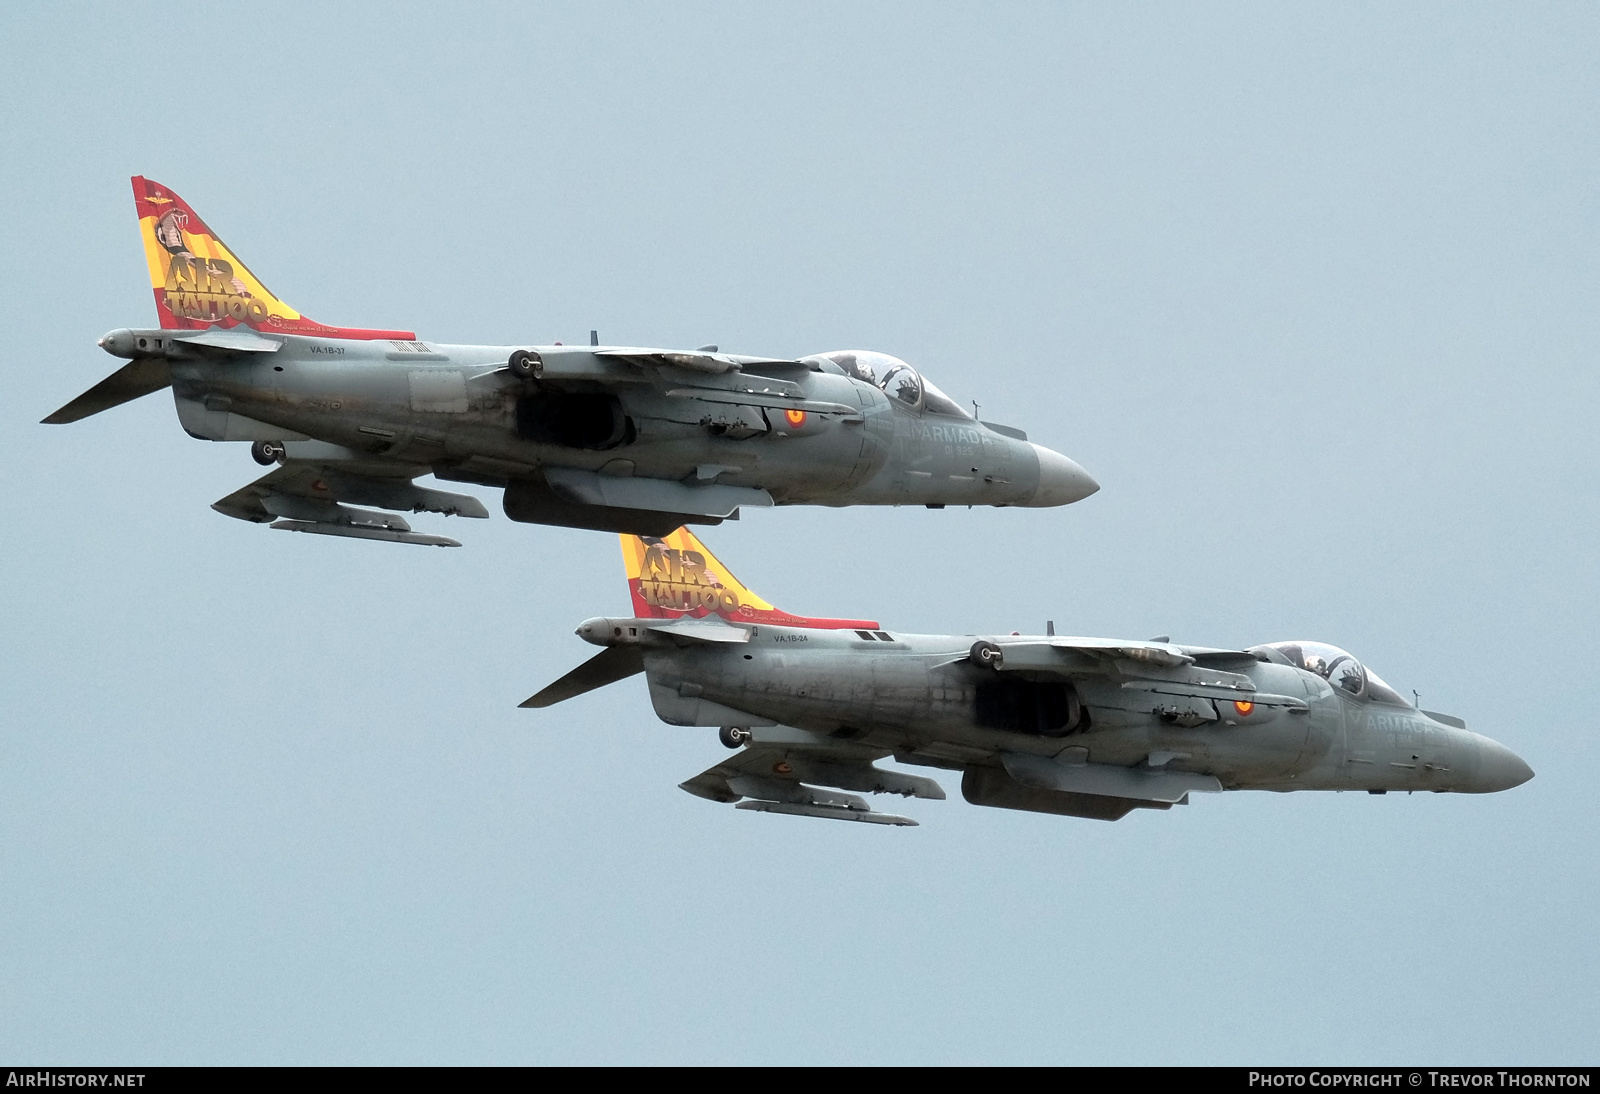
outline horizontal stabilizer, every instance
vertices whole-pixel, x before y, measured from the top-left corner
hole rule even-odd
[[[167,360],[158,358],[138,358],[130,362],[70,402],[42,420],[42,424],[68,424],[168,387],[171,383],[170,368]]]
[[[520,704],[521,708],[544,708],[642,672],[644,668],[642,652],[635,646],[612,646],[604,649],[599,653]]]
[[[451,538],[374,526],[340,524],[285,519],[274,522],[270,527],[280,530],[303,532],[332,536],[445,547],[460,547],[461,543]]]
[[[918,822],[911,818],[899,815],[826,806],[757,800],[745,800],[735,805],[737,809],[897,826],[918,826]]]

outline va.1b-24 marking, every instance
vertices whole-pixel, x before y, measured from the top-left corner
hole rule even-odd
[[[1515,753],[1448,715],[1417,709],[1347,652],[1316,642],[1282,642],[1242,649],[1197,648],[1169,641],[1043,636],[910,635],[887,631],[871,620],[806,618],[783,612],[749,591],[686,529],[661,538],[621,537],[635,616],[588,619],[576,633],[604,650],[521,705],[543,708],[642,671],[656,715],[671,725],[716,727],[734,754],[681,785],[691,793],[743,809],[899,825],[916,823],[909,818],[873,811],[857,791],[942,799],[945,793],[932,778],[879,767],[880,760],[959,772],[963,796],[972,804],[1109,820],[1139,809],[1169,809],[1195,793],[1239,789],[1494,792],[1520,785],[1534,774]]]

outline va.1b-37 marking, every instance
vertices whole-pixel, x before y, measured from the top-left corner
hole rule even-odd
[[[962,794],[974,804],[1112,821],[1136,809],[1168,809],[1194,793],[1239,789],[1494,792],[1520,785],[1534,774],[1517,755],[1451,716],[1417,709],[1348,653],[1326,644],[1289,641],[1234,651],[1173,644],[1165,637],[1146,641],[1054,636],[928,636],[885,631],[873,620],[804,618],[780,611],[746,588],[686,529],[659,539],[621,537],[635,617],[589,619],[576,633],[604,650],[521,705],[542,708],[643,671],[657,716],[672,725],[716,727],[735,754],[681,785],[690,793],[745,809],[889,824],[915,824],[909,818],[873,811],[855,791],[943,799],[934,779],[879,767],[880,759],[961,772]]]
[[[179,196],[157,183],[135,176],[132,185],[161,329],[113,330],[99,345],[130,363],[44,420],[67,424],[170,385],[182,428],[199,439],[250,442],[257,462],[278,468],[212,506],[226,515],[296,531],[447,546],[455,540],[413,532],[393,510],[487,517],[475,497],[415,485],[420,476],[502,488],[505,515],[518,521],[661,536],[684,523],[717,524],[748,506],[805,504],[1058,506],[1085,498],[1099,487],[1077,464],[1009,427],[979,422],[901,360],[873,352],[843,351],[790,359],[637,347],[442,345],[418,339],[412,331],[333,328],[310,320],[273,295]]]

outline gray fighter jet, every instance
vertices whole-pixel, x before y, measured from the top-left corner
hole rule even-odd
[[[671,725],[716,727],[733,754],[681,785],[688,792],[742,809],[898,825],[915,824],[910,818],[874,811],[855,791],[940,799],[946,795],[933,779],[877,766],[880,760],[961,772],[962,794],[972,804],[1115,821],[1135,809],[1169,809],[1198,792],[1244,789],[1490,793],[1520,785],[1534,774],[1516,754],[1449,715],[1418,709],[1348,653],[1320,642],[1281,642],[1237,650],[1175,645],[1166,636],[1146,641],[1054,636],[925,636],[886,631],[874,620],[810,619],[782,613],[749,591],[685,529],[659,540],[622,536],[635,617],[589,619],[576,633],[604,650],[521,705],[545,707],[643,671],[657,716]]]
[[[454,547],[453,539],[414,532],[399,515],[355,507],[487,517],[483,504],[471,496],[416,485],[419,476],[504,488],[504,513],[515,521],[661,535],[685,523],[718,524],[748,506],[808,504],[1059,506],[1090,496],[1099,486],[1078,464],[1010,427],[977,421],[904,362],[882,354],[854,350],[783,360],[720,353],[715,345],[682,350],[591,345],[509,346],[442,345],[417,339],[413,332],[329,327],[306,318],[269,292],[179,196],[158,184],[137,176],[132,181],[161,329],[113,330],[98,344],[130,363],[43,421],[70,423],[170,385],[182,428],[199,439],[249,442],[256,462],[277,468],[212,506],[227,515],[288,530]]]

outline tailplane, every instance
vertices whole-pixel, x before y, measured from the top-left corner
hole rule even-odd
[[[635,617],[667,619],[719,617],[728,622],[814,629],[878,629],[878,622],[867,620],[800,617],[781,611],[755,594],[741,582],[687,529],[681,528],[664,537],[620,536]]]
[[[303,316],[269,291],[177,193],[155,182],[136,175],[132,181],[140,227],[161,328],[201,330],[214,326],[339,339],[376,339],[415,340],[414,332],[330,327]]]

